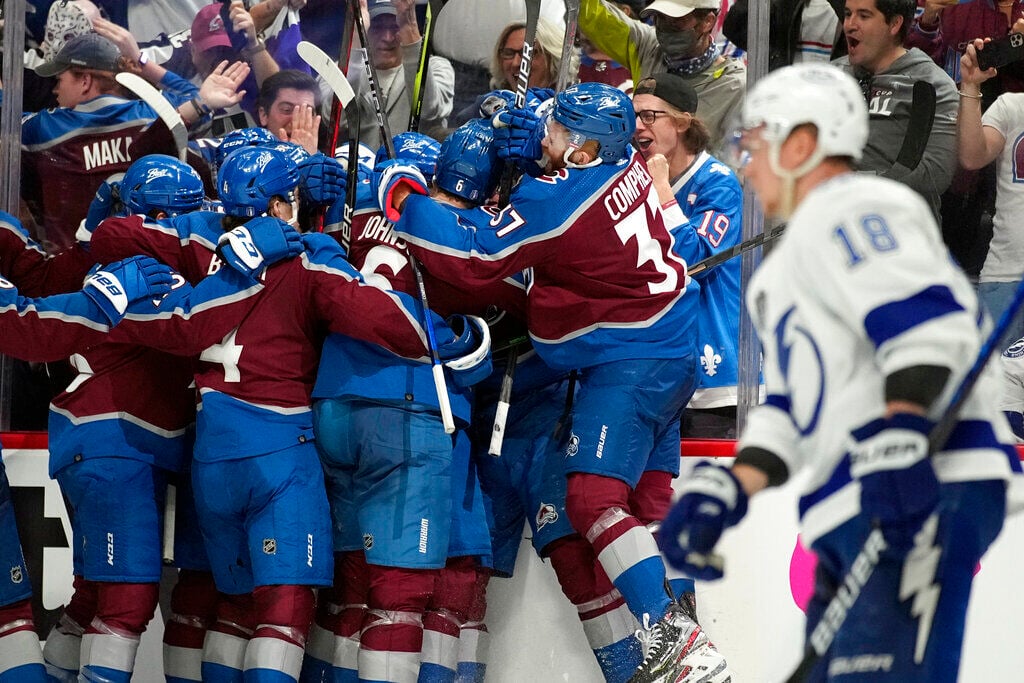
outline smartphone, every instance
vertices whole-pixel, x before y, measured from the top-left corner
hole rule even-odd
[[[248,46],[248,40],[245,33],[233,30],[233,23],[229,16],[230,12],[231,0],[226,0],[221,3],[220,13],[224,27],[232,46],[236,53],[239,53]]]
[[[986,43],[977,53],[979,67],[983,70],[994,67],[999,68],[1011,63],[1024,59],[1024,34],[1012,33],[1004,38]]]

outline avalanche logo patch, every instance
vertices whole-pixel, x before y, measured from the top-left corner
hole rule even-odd
[[[272,555],[276,554],[276,539],[272,538],[265,538],[262,543],[263,553],[268,555]]]
[[[569,457],[575,456],[577,454],[579,445],[579,437],[571,432],[566,449],[566,456]]]
[[[10,572],[10,576],[11,582],[15,584],[19,584],[23,582],[24,578],[22,568],[19,564],[11,567]]]
[[[374,544],[374,539],[373,535],[369,533],[365,533],[363,536],[363,542],[364,550],[369,550],[373,548]]]
[[[536,514],[536,526],[538,530],[544,527],[546,524],[556,522],[559,517],[558,513],[554,505],[545,503],[542,502]]]

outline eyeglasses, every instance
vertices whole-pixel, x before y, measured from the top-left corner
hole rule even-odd
[[[508,61],[514,59],[516,56],[521,55],[521,50],[518,50],[510,48],[503,48],[499,50],[499,55],[500,59],[504,61]]]
[[[645,125],[653,125],[659,115],[663,115],[667,116],[671,113],[663,110],[640,110],[635,112],[636,118],[640,120]]]

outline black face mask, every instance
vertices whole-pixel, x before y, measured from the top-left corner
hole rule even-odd
[[[689,59],[696,56],[694,53],[701,37],[694,28],[679,30],[667,30],[660,28],[656,28],[656,38],[665,56],[667,61],[676,61],[682,59]]]

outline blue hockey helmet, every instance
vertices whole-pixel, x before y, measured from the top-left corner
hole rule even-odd
[[[261,215],[266,212],[273,197],[278,196],[294,202],[294,192],[300,180],[297,166],[285,153],[273,148],[257,146],[238,149],[227,156],[218,173],[218,192],[226,214],[231,216],[248,217]]]
[[[428,136],[421,133],[409,131],[394,136],[394,145],[396,157],[404,162],[411,163],[429,180],[434,174],[440,149],[440,143]],[[382,145],[375,155],[375,166],[387,159],[387,152],[386,147]]]
[[[192,167],[174,157],[158,154],[151,154],[140,158],[132,163],[126,171],[120,183],[120,198],[131,214],[147,214],[157,209],[173,216],[198,209],[204,201],[204,188],[201,178]]]
[[[219,167],[230,153],[243,147],[276,142],[279,140],[268,129],[260,127],[251,127],[233,130],[222,137],[220,143],[216,149],[216,162]]]
[[[275,139],[266,143],[260,143],[259,146],[277,150],[283,153],[297,165],[299,165],[311,156],[301,145],[294,143]]]
[[[480,205],[492,195],[499,180],[503,167],[493,143],[495,133],[489,121],[475,118],[452,132],[441,145],[434,178],[437,187],[449,193]]]
[[[557,94],[552,115],[554,120],[566,127],[573,136],[573,145],[580,146],[587,140],[595,140],[601,145],[598,155],[602,162],[614,163],[626,157],[628,146],[635,131],[635,115],[632,103],[627,95],[616,88],[602,83],[584,82],[575,85]]]

